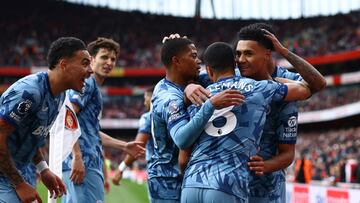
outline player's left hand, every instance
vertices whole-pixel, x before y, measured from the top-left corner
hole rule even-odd
[[[288,51],[288,49],[283,46],[279,41],[275,35],[271,33],[268,30],[264,29],[260,29],[266,34],[264,34],[268,39],[272,41],[275,51],[277,52],[283,56],[287,55]]]
[[[141,141],[132,141],[127,143],[125,148],[125,152],[132,156],[136,158],[138,158],[144,155],[145,153],[144,143]]]
[[[185,102],[188,106],[191,103],[196,105],[197,106],[201,106],[211,95],[209,91],[201,86],[202,85],[192,84],[188,84],[184,90],[185,97]]]
[[[173,34],[168,35],[170,36],[165,36],[162,41],[163,45],[166,41],[180,38],[187,38],[187,36],[182,36],[182,37],[177,33]]]
[[[254,173],[259,176],[265,175],[264,174],[264,162],[263,158],[257,155],[250,157],[250,162],[249,160],[248,164],[250,171],[256,172]]]
[[[113,178],[112,181],[114,185],[120,185],[120,181],[122,180],[123,176],[123,172],[117,169]]]
[[[104,188],[106,193],[109,193],[110,189],[110,183],[108,179],[107,178],[104,182]]]
[[[66,188],[62,180],[52,172],[48,169],[45,169],[45,170],[41,172],[40,176],[43,183],[48,189],[50,192],[50,198],[55,198],[60,197],[64,194],[66,194]]]

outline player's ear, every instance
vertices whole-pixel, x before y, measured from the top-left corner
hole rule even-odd
[[[59,63],[60,68],[63,70],[65,70],[67,65],[67,60],[62,58],[61,60],[60,58],[58,65]]]
[[[179,65],[180,63],[180,61],[178,57],[177,56],[173,56],[171,59],[171,63],[175,65]]]
[[[270,60],[272,56],[272,51],[270,49],[266,49],[265,54],[267,60]]]
[[[209,67],[211,66],[206,65],[206,70],[210,79],[210,80],[214,82],[213,77],[214,74],[213,70]]]

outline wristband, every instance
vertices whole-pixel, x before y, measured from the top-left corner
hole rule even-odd
[[[39,174],[46,169],[50,168],[49,167],[47,163],[45,162],[47,161],[41,161],[37,164],[36,165],[36,170],[38,174],[39,172]]]
[[[128,167],[124,161],[122,161],[119,166],[118,168],[120,172],[121,171],[122,172]]]

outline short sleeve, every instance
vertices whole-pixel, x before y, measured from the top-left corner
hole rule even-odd
[[[37,109],[41,100],[40,96],[40,92],[36,88],[22,85],[20,85],[15,88],[6,92],[2,97],[2,102],[0,106],[0,116],[5,120],[11,124],[17,126],[27,117],[37,111]]]
[[[278,137],[278,142],[281,144],[296,144],[297,137],[298,121],[298,109],[297,102],[290,102],[288,103],[284,103],[281,108],[279,112],[279,124],[277,129],[276,129]]]
[[[189,117],[187,112],[182,98],[178,96],[172,96],[164,105],[164,113],[165,119],[167,123],[168,128],[169,132],[173,126],[177,123],[181,121],[181,120],[188,119]]]

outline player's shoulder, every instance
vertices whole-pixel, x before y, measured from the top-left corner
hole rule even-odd
[[[179,86],[165,79],[160,80],[158,83],[155,87],[154,92],[152,98],[152,100],[156,100],[165,102],[170,100],[181,99],[182,101],[183,97],[183,89]]]
[[[300,74],[293,72],[290,71],[286,68],[280,66],[276,66],[274,72],[272,76],[273,78],[277,77],[288,78],[286,79],[296,80],[300,80],[302,79],[300,75]]]
[[[49,84],[48,79],[47,73],[43,72],[39,72],[41,73],[32,74],[21,79],[16,82],[10,87],[10,91],[14,91],[20,93],[18,94],[23,94],[23,97],[31,96],[35,100],[39,100],[42,96],[43,98],[43,94],[49,93],[51,92]]]

